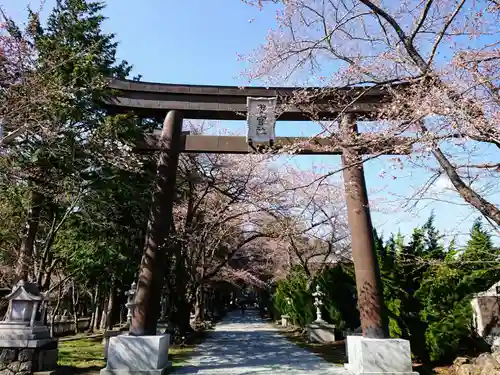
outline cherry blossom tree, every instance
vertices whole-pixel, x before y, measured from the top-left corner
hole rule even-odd
[[[346,257],[350,258],[349,239],[345,214],[345,203],[340,185],[332,181],[324,180],[319,181],[317,173],[274,166],[273,183],[264,190],[249,189],[252,194],[245,199],[255,210],[246,218],[245,228],[253,233],[260,233],[252,241],[232,248],[237,251],[232,254],[233,258],[221,270],[221,276],[228,280],[242,281],[246,283],[262,286],[264,282],[269,282],[286,276],[293,265],[300,265],[311,277],[327,265]],[[272,164],[266,168],[273,168]]]
[[[419,193],[425,193],[442,174],[447,177],[460,197],[496,225],[500,225],[500,209],[482,190],[482,185],[498,179],[500,138],[499,115],[499,70],[500,52],[498,40],[498,23],[499,5],[497,1],[435,0],[395,2],[391,1],[345,0],[336,2],[325,0],[246,0],[251,5],[276,10],[276,26],[269,33],[265,42],[250,55],[244,57],[253,67],[245,73],[249,80],[264,79],[275,84],[317,85],[323,88],[313,92],[299,90],[292,99],[293,104],[301,106],[322,126],[322,136],[334,136],[341,144],[346,142],[338,132],[338,121],[325,122],[315,117],[314,99],[335,93],[329,88],[361,86],[368,92],[384,87],[390,91],[392,102],[380,106],[374,123],[366,126],[365,141],[374,134],[389,139],[401,135],[409,136],[408,142],[414,149],[413,155],[405,161],[399,159],[398,163],[425,167],[430,174],[429,180]],[[340,97],[335,106],[344,101]]]
[[[286,276],[293,266],[299,265],[306,273],[311,278],[329,264],[335,263],[345,258],[350,259],[350,239],[347,224],[344,194],[340,182],[329,179],[320,179],[321,175],[315,171],[304,171],[293,168],[281,169],[280,183],[272,211],[266,211],[268,219],[279,236],[271,239],[263,239],[263,252],[268,257],[264,256],[273,279],[279,279]]]
[[[185,292],[193,297],[197,319],[202,319],[203,287],[212,281],[221,280],[226,268],[237,252],[246,244],[257,238],[270,235],[259,228],[252,228],[247,226],[249,218],[260,210],[252,202],[252,197],[262,193],[272,181],[272,174],[266,172],[266,157],[249,157],[244,160],[240,157],[224,155],[182,155],[179,168],[186,183],[185,199],[175,207],[175,229],[173,236],[177,244],[175,258],[177,270],[184,269],[189,278],[188,282],[193,290]]]
[[[279,164],[278,156],[269,154],[251,155],[183,154],[179,162],[181,198],[174,208],[175,226],[172,230],[172,240],[175,245],[169,269],[175,269],[174,287],[178,296],[186,296],[187,306],[194,306],[195,320],[199,322],[203,320],[203,310],[206,298],[212,285],[228,283],[238,286],[243,284],[261,286],[287,272],[292,265],[298,263],[314,272],[331,258],[332,254],[347,243],[344,203],[337,184],[317,181],[317,175],[286,168]],[[205,125],[191,123],[191,133],[206,133]],[[311,267],[311,261],[316,263]]]

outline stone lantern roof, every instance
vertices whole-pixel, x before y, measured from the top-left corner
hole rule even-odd
[[[40,302],[46,300],[45,294],[41,293],[36,283],[27,283],[22,280],[13,288],[11,293],[4,297],[7,300],[31,301],[36,302]]]

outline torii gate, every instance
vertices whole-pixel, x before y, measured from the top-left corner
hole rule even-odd
[[[116,95],[107,102],[108,110],[116,112],[133,112],[139,116],[159,119],[166,115],[161,134],[146,135],[137,145],[138,151],[160,151],[150,215],[142,258],[134,311],[131,324],[130,335],[155,335],[164,260],[162,247],[171,227],[178,160],[179,153],[220,153],[243,154],[256,152],[255,148],[249,147],[245,136],[217,136],[189,135],[182,132],[183,119],[245,120],[247,112],[247,97],[272,98],[287,98],[300,88],[277,88],[181,85],[143,82],[113,79],[108,86],[116,91]],[[318,138],[311,142],[316,145],[334,146],[335,151],[324,151],[304,148],[300,154],[331,154],[342,155],[344,182],[347,194],[348,223],[351,231],[353,257],[363,337],[387,338],[387,330],[382,314],[383,304],[378,263],[374,249],[373,230],[361,157],[365,154],[382,152],[386,155],[407,154],[409,149],[403,146],[408,142],[403,138],[395,138],[389,143],[385,140],[369,149],[361,150],[335,146],[335,142],[327,138]],[[357,134],[357,117],[367,118],[389,99],[387,88],[356,88],[332,90],[332,94],[317,100],[320,110],[319,116],[324,119],[341,113],[341,131]],[[312,120],[298,108],[292,106],[279,116],[277,120],[298,121]],[[273,148],[279,148],[308,138],[283,138],[277,137]],[[332,103],[338,103],[339,98],[351,103],[347,108],[339,104],[336,108]]]

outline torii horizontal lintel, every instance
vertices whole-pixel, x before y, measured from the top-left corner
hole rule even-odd
[[[169,110],[178,110],[182,112],[185,119],[226,120],[244,120],[247,112],[247,97],[277,97],[279,102],[284,100],[286,104],[278,116],[278,120],[287,121],[311,121],[311,115],[306,108],[301,108],[288,100],[302,90],[315,94],[313,102],[315,119],[334,119],[338,113],[352,112],[370,120],[390,98],[390,90],[403,90],[409,86],[405,83],[395,84],[389,86],[328,88],[312,87],[308,88],[294,87],[246,87],[168,84],[153,82],[140,82],[128,80],[113,79],[108,84],[109,88],[115,90],[114,95],[108,98],[105,104],[109,112],[124,113],[133,112],[139,116],[162,119]]]
[[[291,148],[293,154],[310,155],[338,155],[342,154],[342,149],[334,139],[324,138],[290,137],[277,137],[272,146],[260,145],[249,145],[245,136],[196,135],[189,135],[183,133],[179,147],[179,152],[184,153],[207,153],[230,154],[244,154],[286,151]],[[405,155],[411,153],[411,146],[408,138],[398,137],[388,139],[380,136],[380,142],[372,137],[366,146],[360,146],[358,150],[360,154]],[[160,150],[159,133],[147,134],[135,144],[135,152],[152,152]]]

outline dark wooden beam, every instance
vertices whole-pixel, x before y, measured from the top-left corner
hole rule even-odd
[[[108,98],[106,102],[107,109],[111,112],[122,113],[133,112],[142,117],[163,118],[166,112],[170,110],[177,110],[182,111],[186,119],[229,120],[245,120],[247,110],[247,97],[278,97],[278,102],[288,103],[284,112],[279,114],[278,120],[293,121],[310,121],[310,115],[303,109],[289,103],[291,98],[299,89],[319,94],[314,101],[317,114],[321,119],[334,118],[340,111],[357,113],[368,117],[389,99],[389,93],[387,88],[373,88],[361,87],[328,89],[320,88],[274,87],[269,88],[259,87],[249,87],[186,85],[167,84],[114,79],[109,82],[109,88],[115,90],[114,96]]]
[[[340,155],[342,151],[341,147],[336,145],[335,140],[324,138],[284,137],[277,137],[275,143],[272,147],[258,146],[249,146],[245,136],[189,135],[181,135],[179,151],[187,153],[208,153],[231,154],[245,154],[269,151],[273,151],[277,152],[284,147],[291,146],[299,142],[307,142],[311,147],[304,146],[297,154],[308,155],[316,154],[333,155]],[[411,153],[411,147],[407,138],[394,138],[389,141],[385,137],[380,137],[381,142],[371,142],[370,146],[359,148],[360,154],[375,154],[381,152],[388,155],[403,155]],[[152,152],[160,150],[159,141],[159,133],[147,134],[137,142],[135,151],[140,152]]]

